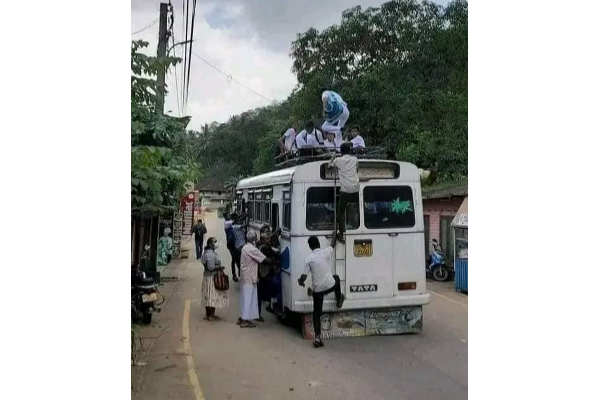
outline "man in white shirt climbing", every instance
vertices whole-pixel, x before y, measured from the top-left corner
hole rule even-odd
[[[334,291],[336,299],[336,308],[342,308],[345,296],[341,293],[341,289],[339,276],[331,274],[331,266],[334,259],[334,248],[336,241],[335,236],[332,240],[331,246],[321,249],[319,240],[315,235],[308,238],[308,244],[311,252],[306,259],[303,273],[298,280],[299,285],[303,287],[309,273],[311,274],[312,282],[313,312],[313,323],[315,336],[314,347],[323,347],[321,335],[321,319],[324,297]],[[311,289],[309,289],[309,296],[311,293]]]
[[[334,154],[329,164],[330,167],[336,167],[338,174],[341,188],[336,211],[337,215],[337,237],[340,242],[345,243],[344,237],[345,229],[345,214],[348,203],[357,197],[359,189],[358,160],[355,156],[350,155],[352,143],[346,142],[341,145],[340,151],[342,156],[337,158]]]

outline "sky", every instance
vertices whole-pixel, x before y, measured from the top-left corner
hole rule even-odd
[[[343,11],[357,5],[364,7],[379,6],[386,0],[199,0],[196,7],[193,51],[235,80],[261,94],[264,98],[230,80],[196,57],[192,55],[189,92],[186,114],[192,117],[188,129],[199,130],[202,125],[214,122],[225,122],[232,116],[254,108],[269,105],[271,101],[281,101],[287,98],[297,83],[295,76],[291,71],[292,61],[289,56],[290,46],[297,34],[313,27],[320,30],[339,22]],[[158,18],[160,0],[131,0],[131,33],[135,32],[147,26]],[[182,106],[178,104],[177,88],[174,68],[167,75],[168,94],[165,105],[165,112],[175,116],[182,115]],[[131,40],[143,40],[150,43],[144,51],[148,54],[156,54],[158,35],[158,23],[132,36]],[[182,0],[173,0],[175,18],[174,31],[177,42],[184,38],[184,20]],[[177,67],[177,76],[181,82],[182,66]],[[436,0],[440,4],[446,4],[448,0]],[[181,57],[182,46],[176,54]]]

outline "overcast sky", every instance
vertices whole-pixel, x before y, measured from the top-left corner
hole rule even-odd
[[[381,0],[219,0],[213,1],[199,0],[197,4],[194,33],[193,51],[235,79],[270,99],[278,101],[285,100],[296,84],[296,78],[291,71],[292,61],[289,56],[290,43],[295,39],[297,33],[305,31],[311,27],[322,29],[339,22],[343,11],[356,5],[365,7],[378,6],[385,2]],[[223,76],[193,55],[187,112],[192,118],[188,129],[199,129],[202,125],[213,121],[224,122],[231,116],[251,109],[269,104],[269,102]],[[131,0],[131,32],[138,31],[158,18],[160,0]],[[169,90],[164,111],[172,111],[172,115],[179,115],[174,74],[172,68],[167,79]],[[158,23],[141,33],[131,36],[132,40],[144,40],[150,43],[147,49],[148,54],[155,54],[158,36]],[[175,26],[175,36],[178,41],[184,40],[182,0],[174,0]],[[176,73],[181,80],[181,65]],[[436,0],[440,4],[446,4],[448,0]]]

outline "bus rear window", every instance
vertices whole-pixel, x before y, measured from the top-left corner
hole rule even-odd
[[[414,203],[413,198],[412,188],[408,186],[367,186],[363,190],[365,227],[371,229],[402,228],[413,227],[415,223]]]
[[[324,230],[334,230],[334,207],[333,205],[334,195],[332,187],[313,187],[308,189],[307,194],[306,221],[307,230],[317,231]],[[360,225],[360,221],[358,199],[358,192],[355,197],[347,206],[346,215],[346,229],[353,230],[357,229]],[[339,186],[337,192],[339,197]]]

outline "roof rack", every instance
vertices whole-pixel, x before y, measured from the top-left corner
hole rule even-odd
[[[321,148],[303,148],[298,150],[296,154],[288,153],[275,157],[275,169],[281,169],[304,164],[316,161],[323,161],[331,159],[332,150]],[[353,148],[350,153],[354,155],[359,159],[388,159],[385,147],[370,147],[368,148]]]

